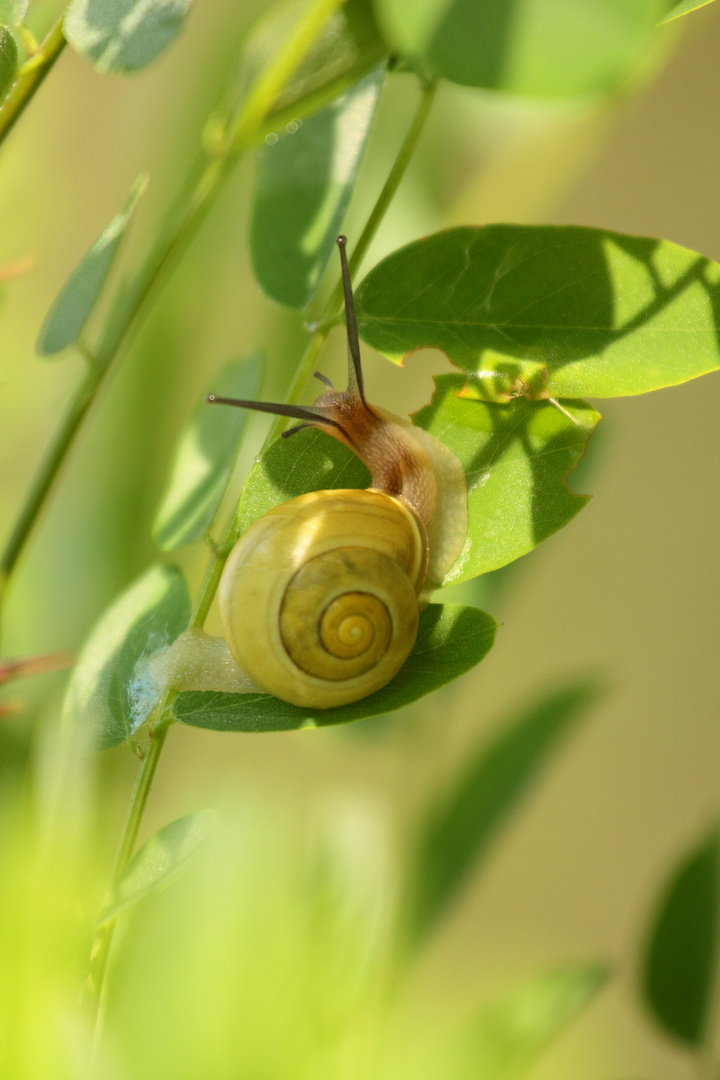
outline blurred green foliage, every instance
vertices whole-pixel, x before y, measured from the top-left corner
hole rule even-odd
[[[317,770],[345,781],[358,753],[318,733],[268,737],[260,750],[243,745],[248,775],[263,752],[268,776],[277,756],[289,769],[277,787],[254,775],[265,795],[238,802],[213,777],[236,767],[235,748],[217,749],[209,784],[213,803],[225,803],[218,832],[190,866],[182,817],[151,836],[121,880],[114,911],[123,908],[96,1073],[110,1077],[250,1076],[508,1078],[524,1075],[544,1045],[563,1030],[602,985],[604,967],[571,961],[506,991],[469,992],[446,973],[428,990],[420,968],[405,967],[404,855],[394,850],[391,826],[340,802],[326,810],[315,792]],[[108,603],[155,558],[149,537],[179,432],[213,370],[265,342],[269,381],[281,395],[304,340],[301,322],[264,300],[252,280],[242,238],[253,208],[250,170],[243,164],[184,257],[164,295],[154,294],[137,341],[97,404],[10,593],[2,646],[16,652],[79,644]],[[155,235],[160,211],[176,188],[178,170],[203,141],[205,158],[221,152],[255,60],[239,72],[237,45],[261,3],[196,11],[185,33],[136,86],[109,89],[71,58],[57,73],[57,96],[44,89],[6,158],[18,212],[8,216],[8,241],[23,252],[37,244],[44,261],[28,284],[14,283],[4,310],[9,388],[2,405],[10,464],[0,476],[0,498],[7,527],[78,371],[35,367],[29,355],[44,310],[140,170],[150,166],[155,181],[128,245],[127,266]],[[57,676],[22,684],[25,716],[3,722],[0,870],[2,874],[0,1060],[4,1075],[30,1080],[88,1075],[92,1034],[77,995],[109,874],[109,852],[127,795],[130,761],[118,754],[92,766],[77,731],[57,732]],[[512,179],[532,207],[537,187],[569,182],[576,124],[587,127],[659,60],[669,39],[650,32],[668,5],[586,3],[576,29],[568,21],[546,49],[562,5],[526,4],[511,25],[497,6],[492,35],[468,52],[479,6],[382,0],[375,10],[392,46],[407,45],[412,66],[475,86],[544,95],[595,95],[558,108],[443,88],[437,116],[369,262],[459,217],[482,221],[481,166],[490,165],[500,129],[516,127],[544,138],[555,124],[564,150],[532,183],[516,169]],[[450,689],[399,715],[406,739],[393,794],[412,788],[415,747],[434,777],[450,753],[458,717],[470,726],[465,758],[421,842],[412,823],[410,848],[423,851],[427,924],[443,909],[510,815],[515,801],[584,700],[583,691],[562,690],[520,724],[477,746],[475,725],[487,723],[486,676],[461,699]],[[712,1007],[709,989],[715,944],[716,868],[707,858],[680,875],[660,909],[645,985],[655,1016],[680,1040],[698,1047]],[[158,597],[182,579],[165,569],[76,675],[72,714],[109,733],[108,746],[132,735],[157,699],[135,682],[149,633],[167,634],[167,613],[154,625]],[[295,108],[319,109],[377,63],[384,49],[367,4],[354,2],[276,101],[280,146],[291,155]],[[126,70],[149,63],[174,37],[188,4],[134,4],[98,5],[105,16],[157,15],[141,48],[107,19],[96,39],[87,17],[93,5],[75,1],[67,25],[72,44],[107,69]],[[545,418],[553,431],[530,430],[520,449],[530,458],[561,453],[527,485],[542,501],[578,459],[590,435],[545,402],[474,402],[471,394],[452,408]],[[676,349],[654,352],[654,386],[668,383],[667,366],[688,363],[681,374],[698,374],[698,353],[714,356],[713,288],[691,260],[687,296],[677,294]],[[358,233],[385,175],[414,92],[412,75],[390,74],[347,228]],[[176,774],[183,815],[199,790],[206,752],[179,728]],[[649,276],[613,300],[661,300],[670,287],[662,274],[682,250],[666,243],[659,268],[648,253]],[[529,504],[517,531],[532,522],[533,543],[569,520],[583,501],[561,491],[567,505],[554,524]],[[252,424],[224,508],[229,508],[261,444],[262,427]],[[281,787],[303,770],[314,815],[303,817]],[[564,622],[553,614],[574,590],[563,581],[543,607],[551,645]],[[599,333],[606,335],[629,313],[605,296]],[[196,549],[181,556],[194,595],[202,574],[203,555]],[[179,631],[190,616],[184,585],[170,604],[170,621]],[[503,701],[529,656],[519,649],[500,681]],[[406,389],[398,411],[428,405],[429,379],[422,389]],[[221,500],[236,442],[215,477],[213,511]],[[297,28],[304,6],[288,5],[282,19]],[[323,293],[321,243],[310,277]],[[260,36],[273,56],[275,12]],[[683,323],[706,343],[684,350]],[[638,283],[630,267],[614,252],[621,279]],[[82,324],[99,296],[93,286],[82,309]],[[188,875],[161,894],[155,886],[168,884],[188,863]],[[39,4],[27,16],[39,25],[49,9]],[[611,630],[632,619],[630,600]],[[327,185],[313,211],[327,213]],[[218,98],[219,71],[234,57]],[[280,284],[292,279],[292,250]],[[500,581],[523,581],[515,566]],[[479,582],[472,600],[496,587]],[[316,738],[316,759],[301,741]],[[22,3],[7,18],[23,19]],[[514,883],[515,901],[528,886]]]
[[[460,1002],[447,1003],[440,988],[429,998],[413,967],[404,965],[398,953],[395,866],[387,823],[369,806],[346,798],[306,820],[298,819],[284,797],[242,797],[223,791],[220,819],[208,837],[204,813],[172,823],[136,855],[114,900],[121,924],[100,1048],[93,1051],[90,1018],[78,1001],[78,988],[108,867],[88,825],[93,808],[91,758],[78,756],[77,737],[54,744],[54,805],[38,813],[27,803],[0,806],[2,897],[0,901],[0,1058],[5,1076],[27,1080],[64,1080],[83,1075],[180,1080],[197,1076],[334,1077],[480,1077],[494,1080],[524,1076],[548,1042],[574,1020],[601,987],[605,972],[597,965],[572,963],[522,981],[488,1001],[469,991]],[[166,889],[182,868],[186,876]]]
[[[658,906],[645,956],[643,986],[646,999],[656,1020],[677,1039],[696,1048],[701,1048],[711,1021],[715,988],[720,912],[720,844],[717,832],[713,831],[699,846],[691,851],[676,870]]]

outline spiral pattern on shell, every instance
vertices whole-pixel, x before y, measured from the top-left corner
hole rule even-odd
[[[410,507],[401,500],[374,489],[352,490],[312,492],[279,505],[252,525],[233,549],[220,583],[220,609],[226,640],[236,661],[259,687],[288,702],[323,709],[359,700],[385,685],[403,665],[415,642],[418,618],[417,596],[426,573],[427,546],[423,528]]]

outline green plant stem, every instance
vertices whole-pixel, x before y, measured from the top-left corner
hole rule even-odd
[[[63,33],[64,12],[54,25],[36,53],[20,70],[18,76],[7,95],[0,105],[0,144],[5,139],[25,109],[64,49],[66,42]]]
[[[151,735],[150,744],[139,768],[124,824],[110,882],[115,883],[127,865],[133,852],[139,829],[169,725],[157,724]],[[97,1007],[101,997],[105,973],[116,922],[110,920],[99,928],[92,947],[85,987],[88,1000]],[[169,707],[169,702],[165,700],[163,712]]]
[[[157,721],[151,732],[150,747],[140,766],[130,803],[111,881],[115,882],[127,864],[132,854],[153,778],[167,733],[174,720],[171,711],[176,692],[168,691],[156,709]],[[374,235],[404,175],[425,122],[434,93],[434,84],[424,88],[419,109],[353,253],[351,264],[357,267]],[[203,581],[194,606],[190,624],[192,628],[202,628],[212,605],[225,563],[238,537],[237,513],[232,514],[221,541],[212,551]],[[314,330],[299,364],[286,400],[293,403],[298,400],[330,331],[330,319],[341,302],[335,299],[337,288],[325,307],[322,318]],[[86,986],[89,998],[94,1003],[98,1026],[101,1019],[100,1007],[105,973],[114,931],[114,922],[109,922],[99,929],[93,945]],[[274,428],[266,440],[266,445],[274,436]]]
[[[420,103],[415,116],[384,185],[349,259],[349,268],[351,276],[358,270],[406,172],[424,127],[437,91],[437,81],[433,80],[423,84]],[[321,325],[341,310],[343,295],[342,279],[340,279],[329,299],[320,319]]]
[[[78,429],[95,395],[98,383],[96,372],[89,368],[74,398],[61,426],[55,437],[35,478],[22,510],[0,559],[0,607],[14,568],[56,476]]]
[[[349,259],[349,268],[352,275],[360,266],[406,172],[426,122],[437,88],[437,81],[423,83],[420,103],[411,125],[385,182]],[[307,382],[311,376],[318,356],[329,334],[336,316],[342,308],[343,296],[342,278],[340,278],[325,305],[299,364],[285,400],[289,403],[297,403]],[[278,417],[271,428],[266,441],[266,445],[280,435],[285,428],[287,421],[285,417]]]

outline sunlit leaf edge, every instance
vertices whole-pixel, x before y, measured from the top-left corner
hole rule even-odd
[[[690,14],[714,2],[714,0],[680,0],[660,21],[658,25],[663,25],[673,21],[685,15]]]

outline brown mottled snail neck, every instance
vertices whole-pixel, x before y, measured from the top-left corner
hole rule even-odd
[[[358,337],[344,238],[338,237],[344,290],[348,347],[348,386],[338,392],[322,374],[317,376],[328,387],[311,407],[209,397],[207,401],[292,417],[301,422],[283,436],[315,426],[347,445],[369,468],[373,485],[366,490],[344,489],[310,492],[274,507],[249,527],[230,553],[219,587],[219,609],[226,641],[195,631],[186,631],[170,649],[150,663],[155,680],[181,690],[264,691],[293,704],[324,709],[354,702],[383,687],[401,668],[415,643],[419,613],[460,553],[467,529],[466,482],[461,464],[446,446],[408,422],[366,402]]]

